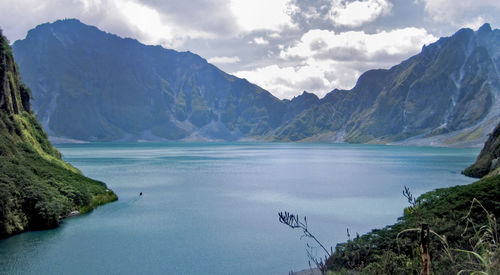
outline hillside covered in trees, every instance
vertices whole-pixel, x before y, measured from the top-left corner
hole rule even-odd
[[[494,170],[489,174],[492,160],[498,157],[497,147],[500,142],[499,125],[490,136],[476,163],[465,171],[466,175],[476,170],[472,175],[484,177],[478,181],[468,185],[437,189],[426,193],[415,199],[409,193],[405,193],[410,205],[396,223],[381,229],[376,229],[366,234],[350,239],[346,242],[337,244],[332,255],[327,261],[327,266],[329,270],[347,273],[354,271],[364,274],[420,274],[422,269],[421,250],[421,227],[424,223],[430,227],[430,242],[429,247],[431,262],[431,271],[435,274],[456,274],[461,271],[471,274],[475,271],[486,272],[481,274],[500,274],[500,255],[498,234],[499,222],[496,218],[500,217],[500,176]]]
[[[86,212],[103,203],[117,200],[117,196],[101,182],[83,176],[81,172],[61,159],[61,154],[49,142],[46,134],[37,120],[31,109],[30,102],[30,90],[21,82],[17,67],[7,40],[0,32],[0,239],[27,230],[47,229],[58,226],[62,218],[72,211]]]

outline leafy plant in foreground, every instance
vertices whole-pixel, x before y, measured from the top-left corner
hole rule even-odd
[[[306,216],[301,220],[298,215],[291,214],[285,211],[286,212],[279,212],[278,214],[280,223],[282,223],[288,226],[293,229],[298,229],[302,230],[303,234],[301,237],[301,239],[305,237],[311,239],[324,251],[326,255],[324,259],[320,258],[316,258],[313,254],[314,247],[307,243],[307,247],[306,251],[309,259],[315,263],[316,267],[320,270],[323,275],[327,274],[327,268],[326,261],[331,257],[333,253],[332,248],[329,252],[322,243],[309,231]],[[309,260],[309,265],[311,268],[311,264]]]
[[[467,254],[469,257],[469,261],[471,266],[475,267],[475,270],[467,269],[462,269],[457,273],[460,274],[470,272],[470,274],[483,274],[487,275],[494,274],[500,274],[500,251],[498,246],[499,242],[498,233],[498,227],[495,216],[488,211],[475,197],[471,204],[471,206],[465,218],[467,221],[467,225],[464,233],[466,232],[469,225],[474,229],[475,234],[470,240],[473,245],[473,249],[471,250],[457,249],[455,250]],[[484,212],[487,218],[488,222],[487,224],[480,226],[474,223],[472,215],[471,215],[474,204],[477,204]]]

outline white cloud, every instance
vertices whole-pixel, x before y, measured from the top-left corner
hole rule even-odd
[[[192,38],[201,38],[212,39],[216,37],[216,34],[204,31],[200,29],[194,29],[185,25],[179,25],[173,20],[169,20],[169,16],[161,13],[156,9],[144,4],[139,1],[131,0],[106,0],[112,2],[116,9],[115,11],[118,16],[122,17],[124,22],[139,35],[139,39],[146,44],[161,44],[166,47],[175,48],[181,45],[184,40]],[[101,0],[79,0],[83,1],[101,2]]]
[[[344,0],[333,0],[332,7],[329,16],[333,23],[337,25],[342,25],[355,27],[363,25],[365,23],[370,22],[374,20],[378,17],[389,13],[392,7],[392,4],[386,0],[360,0],[351,2],[347,2]]]
[[[324,87],[328,85],[321,76],[322,72],[316,67],[310,66],[298,68],[290,67],[281,67],[277,65],[268,66],[249,71],[240,71],[235,73],[236,76],[248,79],[250,81],[257,84],[273,93],[276,96],[280,98],[290,98],[299,93],[301,87],[307,86],[309,85],[302,85],[309,81],[311,82],[318,81],[312,85]]]
[[[269,44],[269,41],[262,37],[255,37],[251,42],[250,40],[250,44],[265,45]]]
[[[277,39],[282,37],[281,36],[279,33],[275,32],[268,35],[269,38]]]
[[[463,26],[475,30],[482,26],[487,20],[481,16],[476,16],[478,17],[472,18],[468,21],[465,21]]]
[[[271,30],[278,31],[286,26],[293,27],[294,25],[288,12],[287,11],[289,0],[271,0],[273,1],[265,0],[230,0],[229,7],[234,16],[239,27],[244,31],[250,32],[257,30]]]
[[[281,49],[280,57],[285,65],[280,66],[276,65],[267,66],[251,70],[240,71],[235,73],[238,77],[243,77],[267,89],[280,98],[290,98],[299,94],[304,90],[315,93],[322,96],[334,88],[349,89],[353,87],[360,74],[369,69],[382,68],[388,68],[399,63],[404,59],[419,52],[423,44],[437,40],[424,29],[412,28],[404,28],[387,32],[383,31],[375,34],[368,34],[361,31],[352,31],[335,34],[335,32],[326,30],[311,30],[304,34],[295,46]]]
[[[179,47],[186,39],[195,38],[211,39],[217,36],[215,32],[210,32],[191,26],[179,24],[160,10],[147,5],[140,0],[49,0],[45,1],[29,0],[1,0],[0,5],[0,23],[11,40],[23,38],[27,31],[39,24],[66,18],[77,18],[85,23],[94,25],[105,31],[110,32],[126,37],[133,37],[146,44],[161,44],[167,47]],[[19,20],[21,13],[23,20]]]
[[[496,18],[488,18],[488,16],[483,16],[485,8],[494,14],[494,10],[500,11],[500,1],[496,0],[463,0],[459,1],[453,0],[421,0],[424,4],[426,13],[430,15],[432,20],[436,22],[446,22],[461,27],[477,27],[477,21],[489,21]]]
[[[437,39],[425,30],[425,29],[409,27],[411,28],[398,29],[387,32],[383,31],[373,34],[368,34],[362,31],[350,31],[337,34],[333,31],[313,29],[305,33],[297,44],[282,51],[279,55],[285,59],[296,57],[308,58],[317,55],[332,54],[332,58],[335,59],[335,55],[347,50],[351,52],[355,51],[365,55],[366,58],[372,58],[378,54],[397,55],[416,51],[420,49],[422,45]],[[360,58],[360,56],[352,56],[352,58]]]
[[[218,64],[231,64],[235,63],[240,62],[240,61],[239,57],[235,56],[231,57],[223,56],[217,56],[215,57],[210,58],[207,60],[209,63]]]

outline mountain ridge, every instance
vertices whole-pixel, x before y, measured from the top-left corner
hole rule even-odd
[[[388,69],[369,70],[360,76],[355,86],[349,90],[333,90],[321,99],[306,92],[290,100],[279,100],[267,91],[243,79],[227,74],[197,55],[142,44],[135,40],[105,33],[94,27],[88,26],[75,19],[43,24],[30,31],[25,39],[16,41],[13,46],[15,54],[26,81],[32,88],[35,99],[34,110],[51,136],[90,141],[185,140],[221,141],[250,140],[277,141],[316,141],[454,146],[481,146],[500,118],[500,79],[497,68],[500,64],[500,30],[493,30],[487,23],[477,30],[461,29],[454,34],[423,47],[421,52]],[[99,62],[101,66],[91,66],[88,62]]]
[[[455,135],[471,135],[477,127],[482,129],[481,137],[475,140],[476,146],[481,145],[487,135],[494,127],[499,119],[498,112],[498,98],[500,85],[497,64],[500,64],[498,56],[500,50],[497,43],[491,43],[495,57],[488,65],[479,66],[470,56],[476,54],[478,59],[485,56],[484,50],[487,38],[500,43],[500,30],[493,31],[489,25],[485,24],[476,32],[469,29],[462,29],[450,37],[441,38],[436,42],[422,48],[422,52],[389,69],[370,70],[361,75],[353,90],[334,90],[325,96],[318,108],[340,110],[333,114],[337,116],[323,123],[313,123],[307,127],[324,127],[343,134],[343,140],[350,142],[373,143],[397,143],[412,137],[422,137],[430,140],[422,145],[432,145],[432,137],[440,135],[443,139],[439,144],[456,143],[464,143],[468,140],[446,140],[446,134],[459,131]],[[489,69],[487,77],[475,74],[473,70],[464,71],[465,65],[475,66],[482,70],[486,66],[495,67]],[[460,47],[466,47],[468,43],[476,43],[480,46],[472,46],[468,57]],[[287,124],[276,131],[279,136],[281,129],[291,126]],[[459,132],[470,127],[474,128],[468,132]],[[492,103],[495,112],[489,112],[491,102]],[[474,84],[482,89],[474,90]],[[474,123],[489,120],[479,125]],[[463,63],[469,60],[469,64]],[[453,62],[462,59],[460,62]]]
[[[148,46],[131,39],[124,39],[114,35],[105,34],[96,28],[85,25],[76,20],[65,20],[39,26],[38,31],[28,34],[27,38],[32,44],[16,41],[13,46],[19,51],[37,46],[32,36],[38,35],[44,37],[47,45],[42,44],[41,48],[48,51],[55,49],[67,55],[59,54],[51,60],[43,59],[46,54],[34,54],[32,62],[49,65],[36,67],[34,72],[28,69],[25,74],[26,81],[38,87],[40,100],[33,106],[39,110],[37,114],[50,134],[85,140],[132,140],[149,136],[173,140],[187,138],[197,132],[204,133],[212,138],[236,139],[243,134],[252,135],[255,130],[258,134],[276,123],[270,108],[279,108],[282,103],[266,91],[245,80],[228,75],[197,55],[187,52],[178,52],[157,46]],[[81,110],[79,115],[72,110],[50,107],[59,101],[64,101],[76,108],[75,100],[79,100],[91,110]],[[41,80],[37,78],[36,70],[51,70],[47,67],[60,61],[61,69]],[[67,46],[69,42],[90,44],[78,54],[82,57],[75,61],[73,52]],[[261,120],[256,122],[254,118],[259,115],[259,110],[248,104],[259,100],[265,103],[258,106],[263,109]],[[86,37],[81,34],[65,38],[65,27],[71,28],[73,33],[81,28]],[[225,102],[217,101],[212,97],[206,95],[206,90],[215,91],[215,96],[224,97]],[[76,126],[68,130],[67,121],[53,121],[75,115],[71,124]],[[95,119],[88,119],[81,114],[91,112],[99,116]],[[87,60],[101,60],[101,66],[86,64]],[[123,72],[112,72],[117,65],[127,69]],[[44,94],[43,90],[58,91],[56,96]],[[92,72],[99,69],[99,74],[85,76],[85,72]],[[22,68],[25,58],[19,54],[19,63]],[[79,71],[69,64],[74,61],[78,63]],[[65,113],[46,114],[48,110]],[[131,109],[131,113],[119,109]],[[86,128],[90,133],[79,131]],[[108,104],[112,99],[116,104]],[[61,75],[71,79],[62,79]],[[106,106],[95,106],[99,104],[106,104]],[[256,123],[260,127],[251,127]],[[40,81],[46,82],[37,86]],[[48,89],[52,84],[54,89]],[[128,78],[120,76],[126,74]]]

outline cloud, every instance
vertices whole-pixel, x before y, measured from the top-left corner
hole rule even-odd
[[[281,67],[277,65],[272,65],[264,67],[258,68],[254,70],[243,71],[239,71],[233,74],[239,77],[248,79],[250,81],[268,90],[279,98],[290,98],[304,90],[312,90],[316,91],[325,89],[330,84],[321,76],[323,72],[320,67],[316,66],[292,67]]]
[[[388,31],[383,31],[373,34],[369,34],[362,31],[352,31],[337,33],[333,31],[316,29],[306,32],[295,45],[283,48],[279,54],[281,61],[281,66],[275,65],[260,67],[253,70],[246,70],[235,72],[237,76],[246,78],[250,81],[258,84],[267,89],[280,98],[290,98],[305,90],[322,96],[332,89],[337,88],[347,89],[352,88],[360,74],[368,69],[381,68],[388,68],[419,52],[423,44],[431,43],[437,39],[424,29],[414,28],[405,28]]]
[[[39,24],[65,18],[77,18],[87,24],[96,26],[102,30],[124,37],[132,37],[146,44],[156,44],[179,50],[189,50],[202,56],[213,57],[208,60],[225,70],[247,78],[283,98],[289,98],[304,90],[322,95],[334,88],[351,88],[361,72],[374,68],[387,68],[418,52],[423,44],[436,40],[435,36],[448,35],[454,32],[460,27],[471,27],[475,29],[485,22],[490,22],[493,28],[498,27],[500,8],[499,0],[415,0],[409,1],[397,0],[218,0],[34,0],[0,0],[0,26],[5,34],[12,42],[25,36],[27,31]]]
[[[94,25],[106,31],[126,37],[133,37],[146,44],[161,44],[167,47],[176,47],[180,45],[187,39],[198,38],[211,39],[217,36],[233,30],[215,27],[211,28],[203,27],[208,24],[199,18],[208,18],[197,14],[193,15],[187,8],[183,15],[165,12],[166,3],[175,4],[171,1],[164,1],[163,9],[155,5],[155,1],[143,0],[49,0],[45,1],[29,0],[1,0],[0,5],[0,23],[11,40],[21,39],[25,36],[26,31],[44,22],[52,22],[58,19],[69,18],[77,18],[85,23]],[[219,18],[220,24],[231,26],[231,16],[225,16],[226,21]],[[186,17],[191,18],[188,24],[181,20],[175,20],[179,17]],[[211,11],[207,7],[204,12]],[[216,17],[211,21],[218,21]],[[18,19],[22,15],[23,20]],[[198,0],[194,2],[204,2]]]
[[[386,0],[366,0],[347,2],[344,0],[333,0],[333,4],[330,13],[330,18],[335,25],[342,25],[355,27],[363,25],[365,23],[370,22],[374,20],[381,15],[388,14],[392,8],[392,4]]]
[[[297,23],[299,27],[303,28],[307,28],[313,25],[315,25],[330,21],[328,18],[333,2],[332,0],[291,0],[289,4],[288,10],[291,15],[293,21]]]
[[[289,14],[287,11],[289,4],[289,0],[254,0],[250,1],[246,0],[229,0],[229,9],[235,17],[237,25],[243,30],[249,32],[259,30],[271,30],[278,31],[286,27],[295,27]]]
[[[464,0],[460,1],[450,0],[421,0],[425,6],[425,10],[432,20],[436,22],[452,24],[461,27],[476,27],[481,23],[488,21],[496,20],[496,16],[490,16],[493,14],[500,12],[500,1],[496,0]],[[479,24],[478,21],[482,21]]]
[[[351,31],[339,33],[338,34],[333,31],[316,29],[308,31],[304,34],[296,45],[281,51],[280,55],[283,59],[287,59],[295,57],[307,58],[313,56],[319,56],[322,58],[328,58],[342,60],[343,51],[352,51],[347,56],[354,58],[372,59],[379,54],[397,55],[412,52],[421,48],[422,44],[428,43],[437,39],[424,29],[410,27],[412,28],[397,29],[390,31],[383,31],[373,34],[368,34],[362,31]],[[352,54],[357,52],[357,56]],[[339,55],[336,54],[340,51]]]
[[[252,44],[263,45],[268,45],[269,43],[269,41],[262,37],[256,37],[251,41],[248,43]]]
[[[235,63],[240,62],[240,61],[239,57],[235,56],[231,57],[223,56],[217,56],[215,57],[210,58],[207,60],[209,63],[218,64],[231,64]]]
[[[140,3],[154,9],[161,14],[165,24],[177,26],[182,26],[183,30],[197,31],[203,33],[209,33],[213,36],[224,36],[233,35],[239,31],[237,26],[233,23],[236,19],[236,15],[232,13],[228,6],[228,0],[191,0],[187,1],[171,0],[135,0]]]
[[[27,31],[39,24],[65,18],[78,18],[83,22],[122,36],[135,38],[144,43],[151,44],[159,44],[172,48],[178,48],[186,41],[192,39],[215,39],[232,37],[236,39],[241,35],[260,30],[274,31],[278,34],[283,28],[296,28],[287,10],[289,0],[256,0],[252,1],[240,0],[192,0],[188,1],[170,0],[47,0],[43,1],[31,0],[1,0],[0,5],[0,23],[6,34],[13,40],[23,38]],[[23,20],[18,19],[22,15]]]

